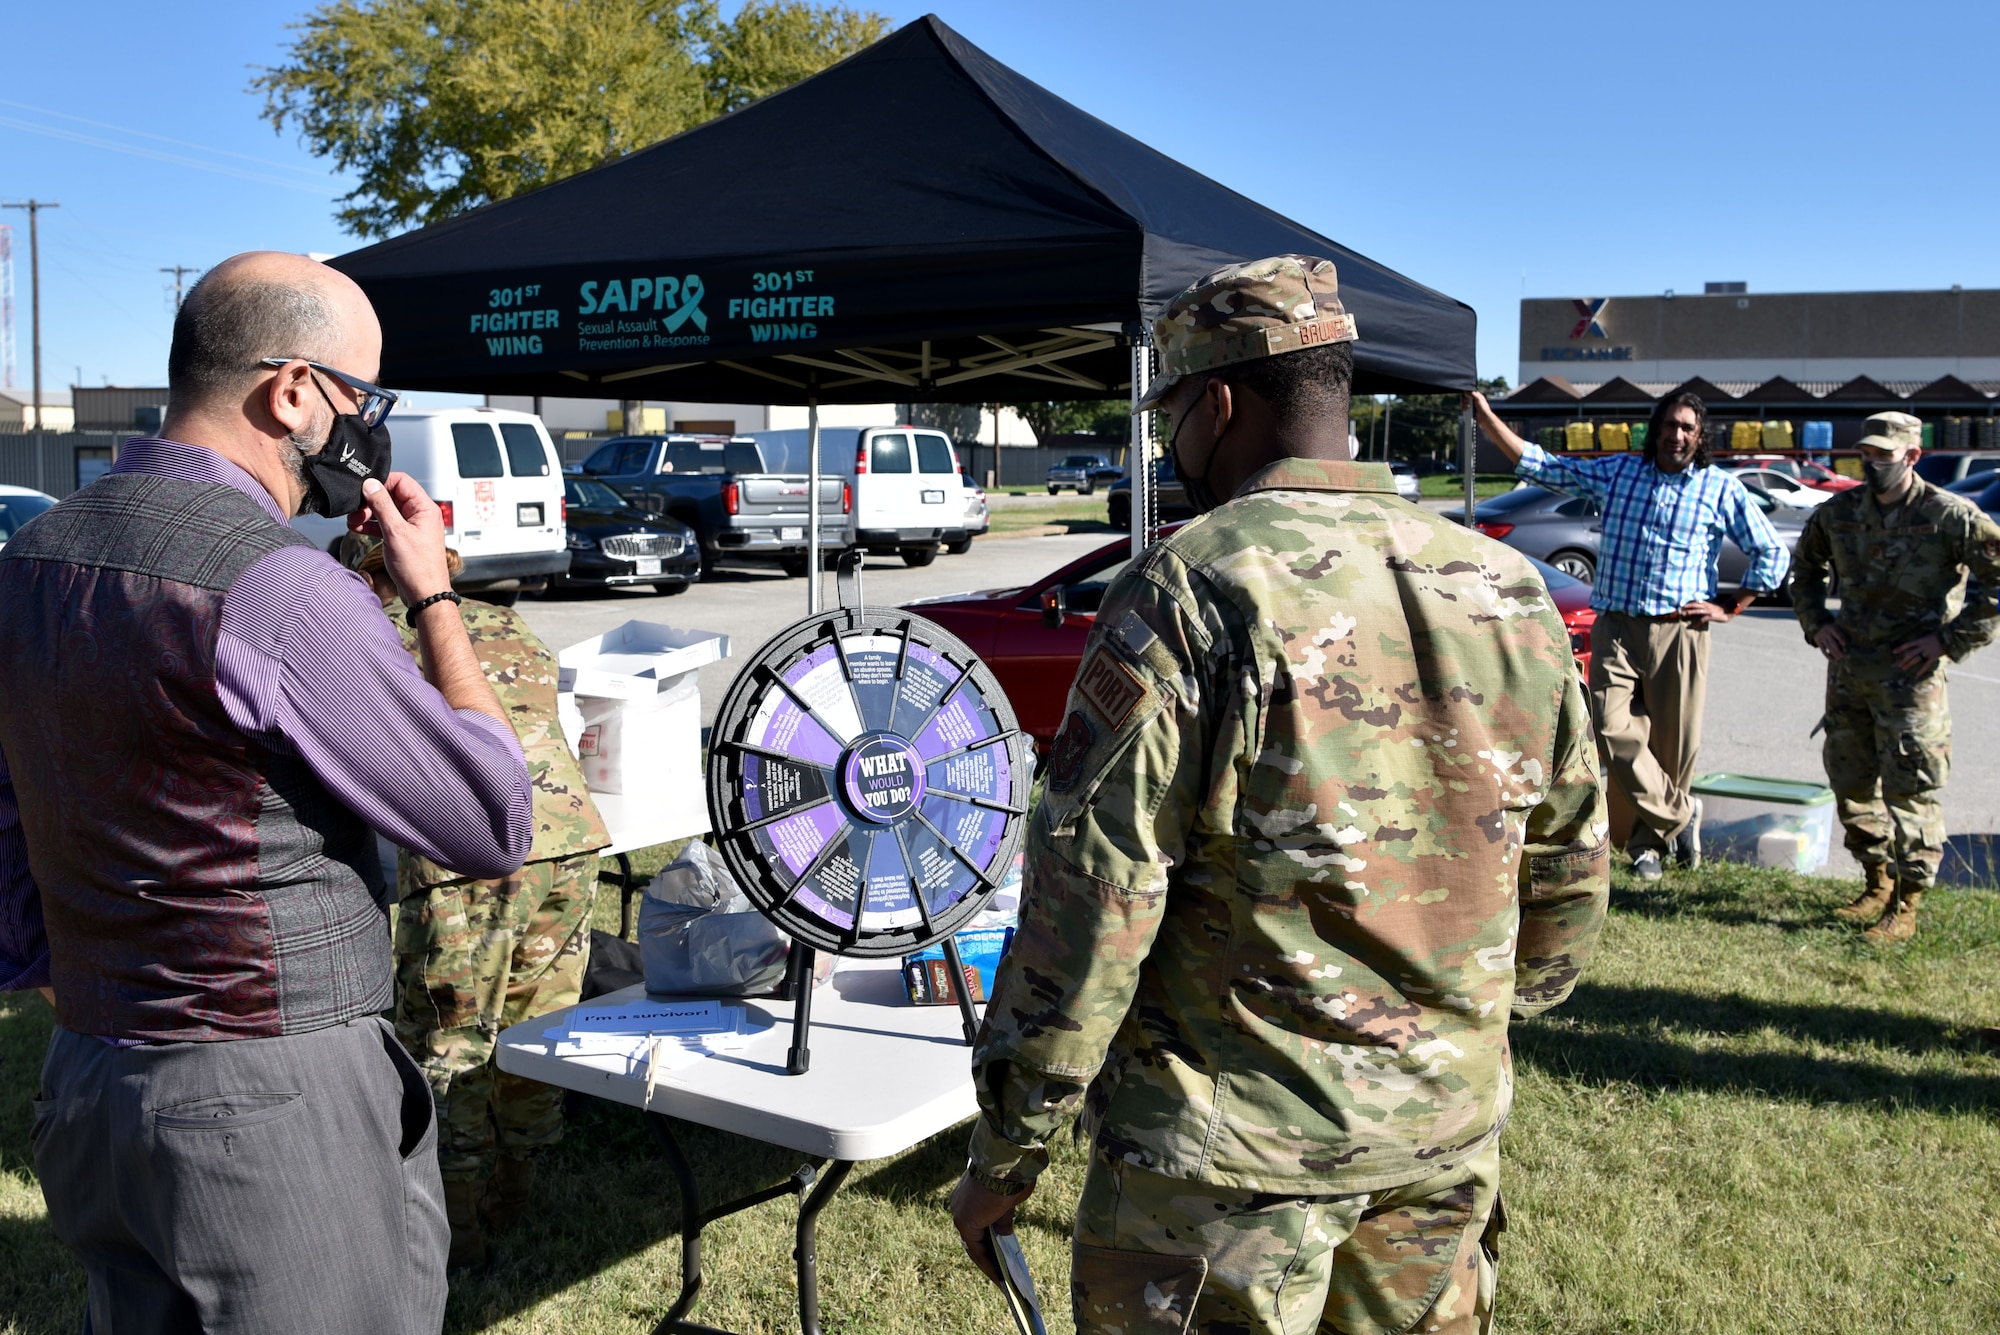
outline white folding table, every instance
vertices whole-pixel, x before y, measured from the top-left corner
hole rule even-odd
[[[977,1114],[970,1062],[957,1006],[913,1006],[907,1001],[897,960],[840,959],[830,980],[815,990],[811,1006],[811,1070],[787,1075],[794,1003],[753,999],[741,1002],[761,1028],[738,1050],[708,1054],[660,1074],[648,1105],[646,1068],[621,1056],[556,1056],[546,1030],[567,1026],[570,1010],[552,1012],[509,1028],[498,1037],[497,1062],[504,1071],[644,1109],[679,1185],[682,1209],[682,1277],[679,1295],[655,1329],[656,1335],[717,1335],[713,1328],[685,1320],[702,1284],[700,1245],[702,1229],[719,1218],[789,1194],[801,1197],[795,1247],[800,1325],[803,1335],[819,1335],[816,1242],[817,1217],[857,1162],[888,1157]],[[694,1169],[674,1137],[669,1118],[680,1118],[795,1150],[811,1159],[786,1182],[703,1211]],[[635,986],[588,1002],[582,1010],[643,999],[643,988]]]

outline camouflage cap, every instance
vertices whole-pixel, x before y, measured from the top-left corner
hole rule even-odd
[[[346,568],[366,574],[385,570],[386,560],[382,539],[378,536],[349,531],[338,540],[334,556]],[[455,580],[463,571],[463,561],[456,549],[446,548],[447,572]]]
[[[350,531],[341,536],[336,545],[335,555],[342,565],[351,570],[362,571],[385,568],[382,552],[382,540],[378,537]]]
[[[1922,446],[1922,424],[1919,418],[1903,412],[1887,411],[1869,416],[1866,420],[1867,432],[1857,444],[1901,451]]]
[[[1215,370],[1228,365],[1358,338],[1356,323],[1339,302],[1336,266],[1328,259],[1292,254],[1222,267],[1202,278],[1177,295],[1153,324],[1160,369],[1137,410],[1150,410],[1187,375]]]

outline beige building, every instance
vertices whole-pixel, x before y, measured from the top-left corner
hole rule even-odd
[[[35,430],[34,397],[31,389],[16,387],[0,388],[0,433],[20,433]],[[75,419],[69,391],[45,388],[41,394],[42,412],[41,430],[51,432],[68,432],[74,428]]]
[[[2000,289],[1756,294],[1740,283],[1710,283],[1702,294],[1524,299],[1520,311],[1519,386],[1543,377],[1560,377],[1584,392],[1617,378],[1640,384],[1675,385],[1698,378],[1717,384],[1761,384],[1777,376],[1800,385],[1844,383],[1863,376],[1883,384],[1927,384],[1948,376],[1974,385],[2000,381]]]

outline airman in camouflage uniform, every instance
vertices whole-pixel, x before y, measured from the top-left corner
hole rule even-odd
[[[515,1223],[529,1205],[532,1155],[562,1137],[562,1090],[501,1071],[492,1060],[497,1034],[509,1025],[577,1003],[583,979],[598,872],[598,850],[611,842],[557,720],[557,661],[513,610],[467,599],[460,611],[475,652],[520,741],[530,774],[535,830],[529,861],[515,874],[498,880],[473,880],[407,851],[398,856],[397,1034],[430,1078],[439,1113],[439,1157],[453,1233],[452,1264],[475,1264],[484,1258],[484,1224],[498,1232]],[[372,579],[413,656],[419,640],[381,571],[380,545],[349,538],[349,561]]]
[[[986,1262],[980,1229],[1007,1221],[1046,1163],[1049,1137],[1080,1110],[1096,1146],[1076,1225],[1072,1302],[1079,1332],[1314,1330],[1467,1332],[1490,1328],[1498,1231],[1498,1138],[1512,1100],[1508,1023],[1566,999],[1599,933],[1608,894],[1608,828],[1594,739],[1565,629],[1532,566],[1514,551],[1398,498],[1387,466],[1346,462],[1345,391],[1353,323],[1340,309],[1331,262],[1282,257],[1217,271],[1176,298],[1156,327],[1165,376],[1181,477],[1234,498],[1153,547],[1106,591],[1031,824],[1022,923],[1000,970],[973,1061],[981,1111],[953,1211],[974,1260]],[[1205,469],[1189,461],[1210,440]]]
[[[1908,414],[1889,412],[1868,418],[1872,432],[1861,440],[1868,481],[1813,509],[1794,554],[1794,605],[1806,637],[1828,657],[1823,760],[1850,851],[1864,869],[1866,885],[1859,899],[1835,912],[1849,921],[1873,923],[1868,936],[1879,941],[1903,941],[1915,934],[1920,899],[1936,877],[1947,837],[1938,795],[1950,771],[1950,727],[1944,659],[1959,660],[2000,634],[1994,596],[2000,588],[2000,527],[1968,501],[1927,483],[1909,467],[1921,453],[1921,422]],[[1828,611],[1829,580],[1837,575],[1840,610]]]

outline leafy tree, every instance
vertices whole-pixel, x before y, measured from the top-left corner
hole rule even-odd
[[[1033,430],[1039,443],[1046,444],[1057,435],[1089,435],[1108,438],[1124,438],[1129,432],[1129,403],[1123,400],[1091,400],[1087,401],[1043,401],[1008,404]]]
[[[1459,395],[1453,394],[1399,396],[1384,400],[1371,397],[1356,397],[1350,409],[1350,424],[1361,446],[1362,458],[1374,460],[1387,458],[1412,462],[1430,460],[1440,465],[1458,458]],[[1478,381],[1481,392],[1490,394],[1504,393],[1509,386],[1504,376]],[[1387,438],[1387,454],[1383,453],[1385,434]]]
[[[251,84],[265,99],[264,116],[278,131],[293,125],[309,149],[362,180],[336,211],[344,229],[372,238],[439,220],[603,164],[776,91],[872,43],[890,29],[889,19],[870,11],[791,0],[749,0],[728,23],[720,20],[715,0],[330,0],[298,22],[286,63],[263,71]]]

